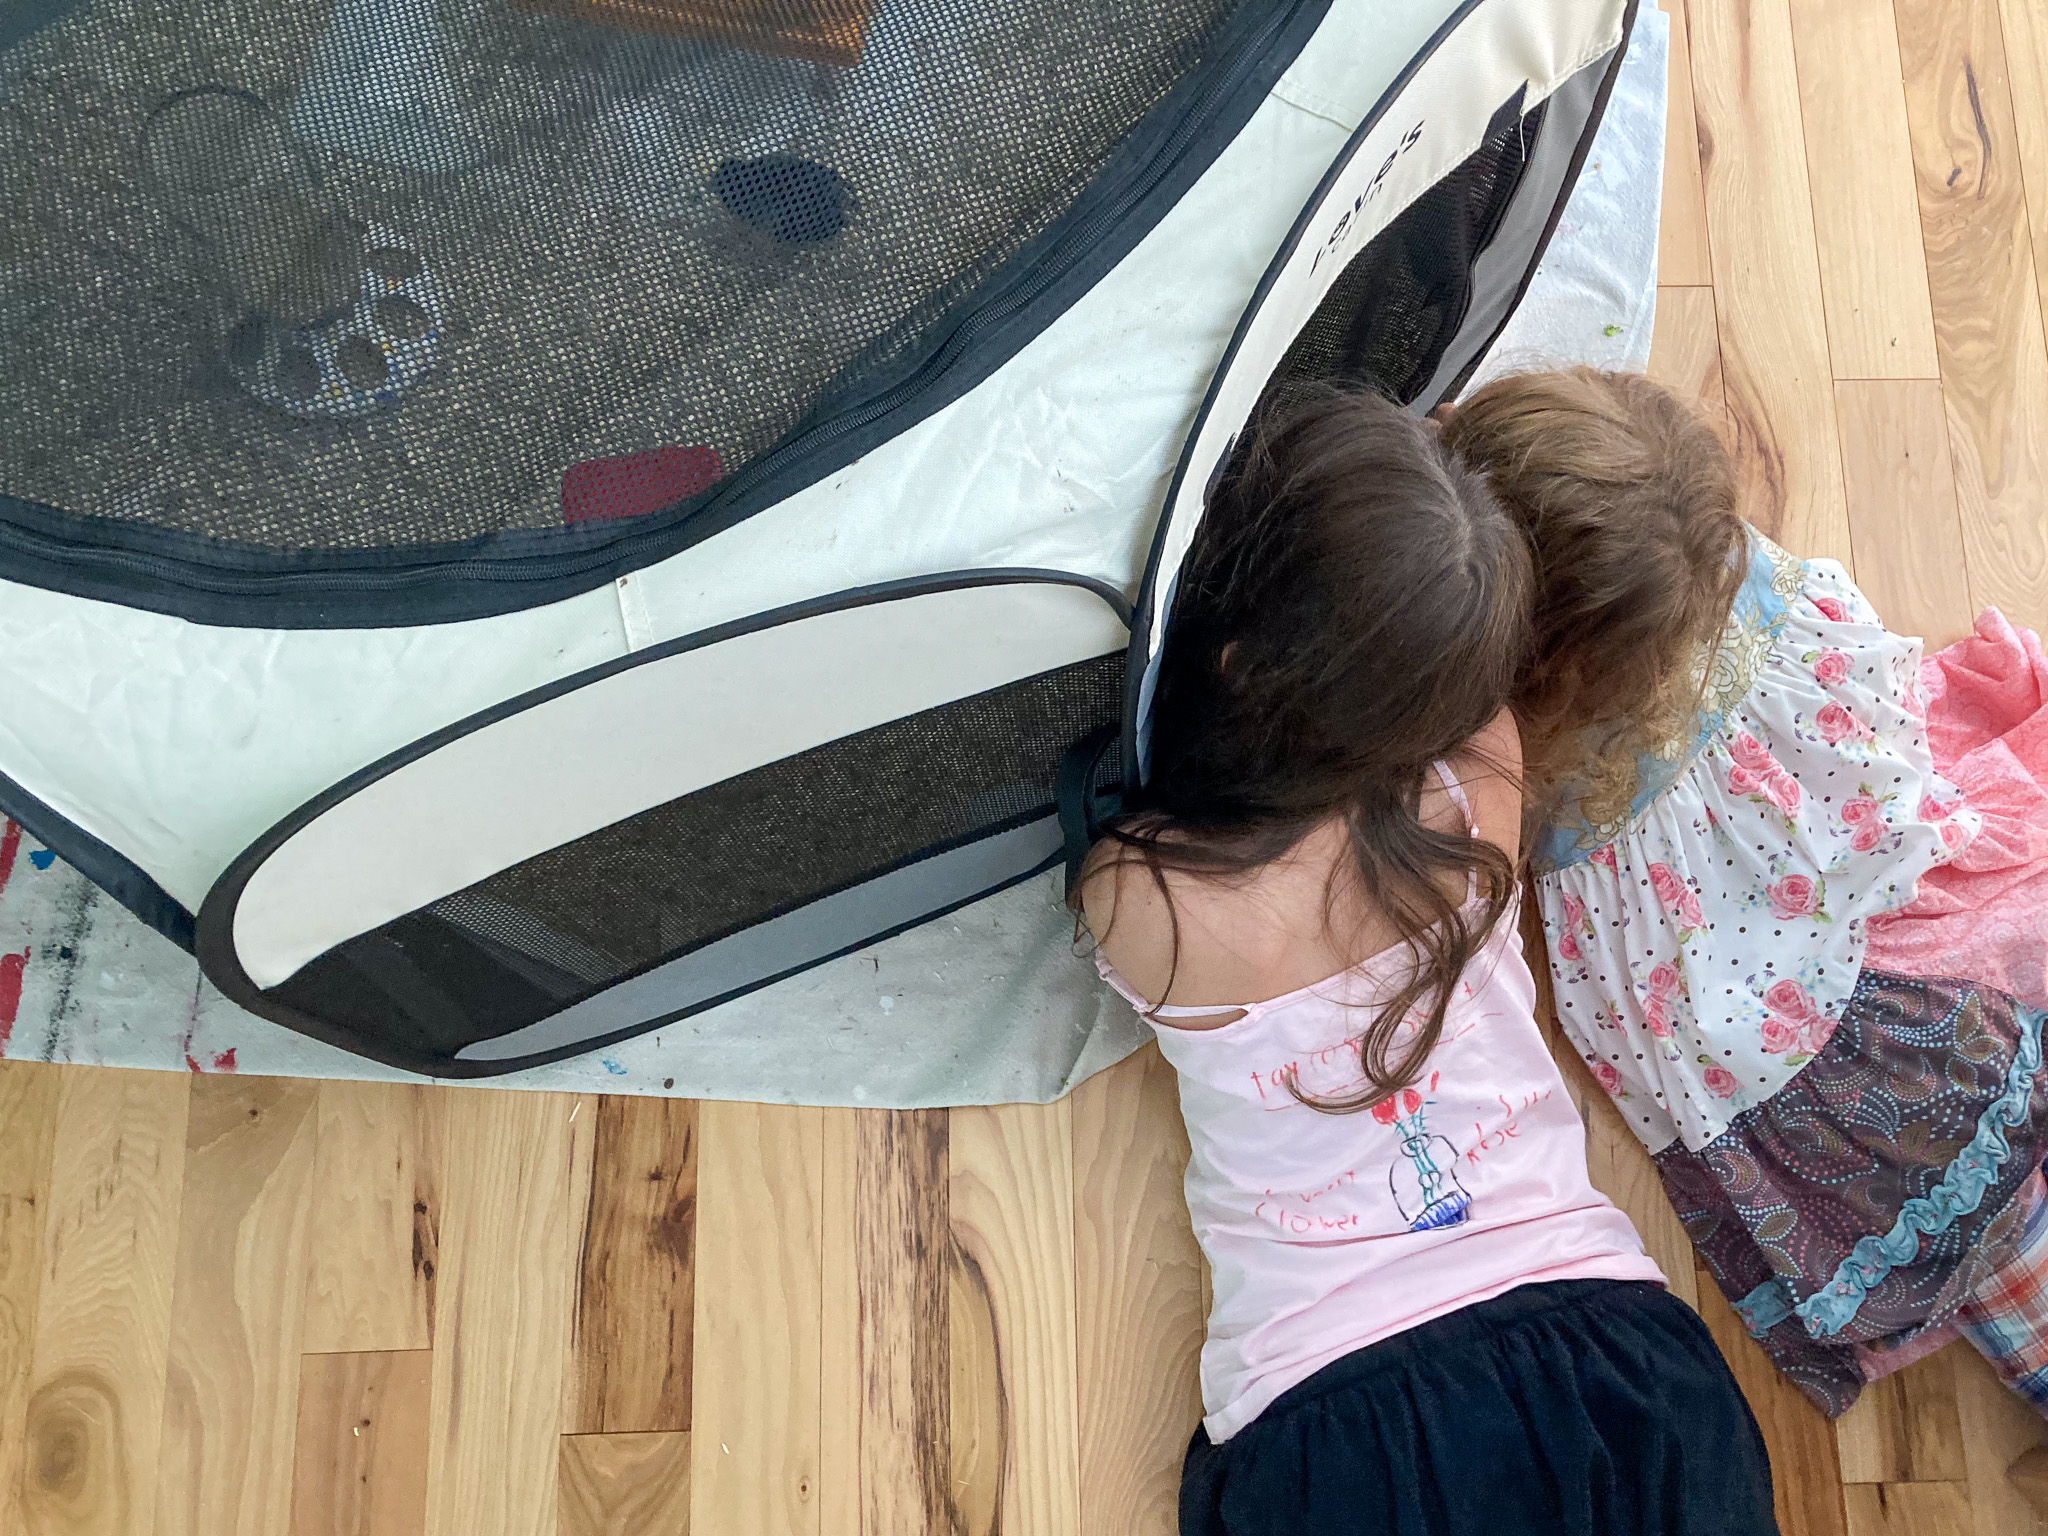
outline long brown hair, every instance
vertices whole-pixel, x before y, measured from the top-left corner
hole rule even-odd
[[[1543,820],[1568,784],[1590,780],[1599,762],[1659,745],[1676,733],[1698,705],[1705,670],[1743,577],[1744,531],[1733,464],[1722,441],[1700,412],[1669,390],[1639,375],[1580,369],[1507,376],[1482,387],[1456,409],[1442,431],[1447,446],[1480,469],[1530,540],[1537,580],[1534,651],[1513,705],[1524,729],[1526,798],[1532,820]]]
[[[1527,648],[1532,577],[1525,541],[1481,479],[1444,448],[1434,428],[1375,395],[1327,390],[1271,411],[1216,488],[1176,587],[1151,720],[1151,777],[1107,835],[1115,849],[1088,876],[1140,861],[1174,911],[1165,872],[1224,880],[1275,861],[1328,822],[1344,823],[1359,885],[1415,958],[1403,983],[1363,1033],[1359,1051],[1366,1087],[1348,1098],[1304,1101],[1331,1112],[1369,1108],[1415,1080],[1440,1035],[1452,989],[1512,900],[1518,869],[1502,848],[1474,836],[1431,830],[1418,816],[1431,765],[1457,753],[1504,709]],[[1470,914],[1444,888],[1463,889],[1470,872],[1481,904]]]

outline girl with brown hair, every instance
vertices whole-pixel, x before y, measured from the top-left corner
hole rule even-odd
[[[2037,1171],[2048,1148],[2048,1079],[2042,1072],[2040,944],[2000,942],[2029,885],[2048,890],[2047,728],[2032,776],[2008,774],[1967,797],[1940,772],[1962,758],[1956,708],[1944,665],[1923,672],[1920,641],[1890,633],[1839,564],[1795,559],[1742,522],[1730,456],[1696,411],[1648,379],[1583,370],[1502,378],[1445,416],[1445,445],[1479,467],[1529,539],[1537,579],[1535,644],[1514,704],[1526,730],[1533,857],[1559,1018],[1588,1067],[1653,1154],[1675,1207],[1726,1295],[1772,1358],[1827,1413],[1844,1412],[1867,1382],[1961,1331],[2035,1404],[2048,1407],[2048,1225]],[[1928,975],[1929,925],[1941,933],[1941,977]]]
[[[1588,1182],[1582,1125],[1542,1040],[1519,936],[1519,742],[1507,705],[1529,644],[1530,560],[1522,535],[1483,483],[1427,426],[1376,397],[1332,393],[1273,412],[1215,490],[1173,596],[1151,721],[1151,776],[1087,862],[1078,892],[1103,975],[1150,1021],[1177,1076],[1192,1151],[1186,1196],[1214,1283],[1201,1375],[1206,1416],[1186,1458],[1180,1501],[1184,1536],[1346,1532],[1757,1535],[1774,1531],[1768,1465],[1755,1424],[1700,1319],[1665,1292],[1631,1225]]]

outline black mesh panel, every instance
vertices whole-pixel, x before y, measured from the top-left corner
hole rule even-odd
[[[1491,240],[1518,187],[1548,103],[1522,114],[1519,94],[1495,114],[1481,147],[1395,218],[1350,261],[1275,370],[1267,399],[1284,402],[1293,386],[1329,382],[1373,386],[1404,404],[1413,400],[1433,376],[1469,307],[1473,262]]]
[[[726,780],[554,849],[335,949],[268,994],[282,1004],[375,1038],[411,1030],[407,1046],[443,1053],[533,1022],[658,961],[683,953],[929,854],[1051,813],[1058,760],[1073,742],[1119,715],[1125,657],[1121,652],[1064,668],[879,726]]]
[[[585,528],[672,507],[735,473],[811,414],[829,383],[836,399],[929,335],[961,297],[1069,208],[1138,121],[1211,54],[1231,0],[200,0],[29,0],[0,30],[0,491],[33,503],[277,551],[357,551],[446,544],[507,530]]]

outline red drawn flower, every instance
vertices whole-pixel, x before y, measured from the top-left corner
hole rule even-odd
[[[1732,1073],[1717,1065],[1710,1065],[1703,1070],[1702,1077],[1704,1084],[1711,1093],[1721,1098],[1733,1097],[1739,1085]]]
[[[1390,1097],[1372,1105],[1370,1112],[1374,1120],[1383,1125],[1391,1125],[1398,1116],[1399,1110],[1394,1098]]]
[[[1591,861],[1602,865],[1611,872],[1617,872],[1617,860],[1612,844],[1607,844],[1600,847],[1591,854]]]
[[[1591,1064],[1592,1073],[1603,1089],[1611,1096],[1619,1096],[1622,1091],[1622,1081],[1620,1073],[1610,1062],[1596,1061]]]
[[[1816,1055],[1827,1045],[1837,1027],[1837,1021],[1816,1012],[1806,1023],[1805,1047],[1808,1053]]]
[[[1832,597],[1815,596],[1810,599],[1825,618],[1837,623],[1849,622],[1847,612],[1841,603]]]
[[[1954,822],[1944,822],[1941,827],[1941,838],[1944,845],[1950,851],[1960,850],[1969,840],[1969,833],[1964,827]]]

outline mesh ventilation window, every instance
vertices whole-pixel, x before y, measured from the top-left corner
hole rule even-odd
[[[734,474],[814,412],[920,345],[974,287],[1071,207],[1133,127],[1216,49],[1234,0],[332,0],[209,0],[189,5],[43,0],[0,28],[0,263],[0,491],[24,501],[274,551],[363,551],[445,544],[514,529],[579,528],[671,507]]]
[[[421,1049],[441,1055],[543,1019],[640,971],[933,854],[1051,815],[1059,759],[1074,741],[1119,715],[1126,658],[1121,652],[1066,667],[863,731],[697,791],[534,858],[328,952],[268,994],[278,1002],[370,1038],[392,1039],[394,1017],[416,1034]]]
[[[1519,96],[1496,112],[1480,147],[1394,219],[1351,260],[1276,368],[1264,403],[1284,403],[1304,386],[1329,382],[1375,387],[1403,404],[1411,403],[1433,376],[1470,306],[1474,262],[1493,238],[1519,186],[1548,103],[1521,114]]]

